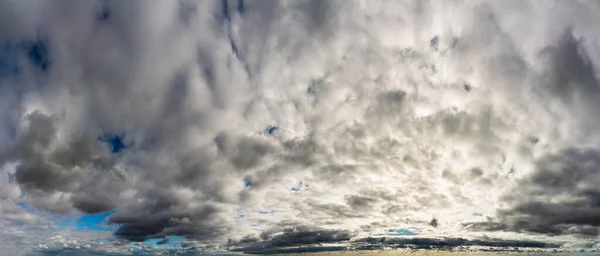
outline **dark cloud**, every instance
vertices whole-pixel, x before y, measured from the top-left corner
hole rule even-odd
[[[161,245],[162,244],[167,244],[170,240],[170,238],[168,237],[166,237],[162,239],[157,242],[157,244]]]
[[[101,195],[92,195],[85,193],[79,193],[74,195],[71,199],[73,206],[78,209],[85,213],[91,213],[89,214],[105,212],[115,209],[116,205],[111,201],[111,199]]]
[[[58,95],[66,88],[70,99],[79,98],[84,100],[74,108],[65,102],[64,111],[55,115],[37,112],[27,115],[14,144],[1,152],[0,165],[17,162],[14,179],[37,206],[54,211],[67,212],[73,208],[86,213],[95,213],[118,209],[111,219],[112,223],[122,224],[116,232],[117,236],[137,241],[152,237],[180,235],[200,240],[218,239],[229,228],[220,222],[223,213],[208,202],[202,206],[187,208],[190,202],[170,193],[178,189],[189,189],[203,195],[201,201],[228,201],[223,185],[230,180],[225,174],[236,169],[245,170],[255,167],[275,149],[269,143],[249,137],[213,134],[218,138],[215,143],[198,150],[188,150],[181,147],[191,127],[201,127],[207,121],[200,111],[192,113],[189,109],[189,72],[179,71],[180,64],[162,62],[164,68],[160,77],[149,74],[132,75],[131,71],[142,66],[143,58],[160,55],[158,48],[150,49],[138,36],[145,37],[140,33],[133,35],[148,13],[137,3],[124,4],[106,0],[103,5],[78,4],[68,9],[64,17],[51,17],[53,24],[78,19],[86,13],[89,20],[79,23],[77,33],[90,42],[85,43],[76,38],[59,37],[50,41],[34,40],[29,43],[25,57],[33,67],[56,75],[73,63],[78,67],[78,82],[63,84],[49,79],[47,89]],[[226,68],[219,64],[210,46],[211,50],[200,64],[211,69],[207,75],[215,91],[215,98],[229,99],[219,84]],[[217,171],[210,166],[220,158],[236,167]],[[159,155],[172,157],[168,164],[160,163]],[[53,51],[55,45],[63,45],[66,50],[59,52]],[[64,129],[69,123],[80,128]],[[47,32],[60,33],[50,26]],[[79,109],[83,115],[74,114],[73,109]],[[216,146],[219,155],[210,154]],[[85,44],[85,51],[77,50]],[[197,51],[198,44],[190,47]],[[171,70],[170,65],[179,66]]]
[[[347,242],[354,236],[351,232],[344,230],[331,230],[300,225],[296,226],[285,227],[282,229],[273,229],[262,233],[260,240],[256,237],[246,237],[239,240],[229,239],[228,245],[232,251],[241,251],[245,253],[262,254],[269,254],[291,252],[313,252],[335,250],[339,250],[341,247],[316,246],[321,244]]]
[[[172,235],[183,236],[194,239],[205,241],[209,241],[220,238],[222,235],[226,234],[230,227],[224,223],[220,216],[220,209],[214,205],[208,204],[201,206],[192,208],[185,205],[185,200],[181,198],[177,198],[177,195],[169,191],[165,191],[160,195],[156,195],[150,198],[150,201],[143,204],[132,205],[123,207],[122,209],[109,217],[109,223],[120,224],[120,226],[115,233],[115,236],[134,241],[143,241],[150,238],[158,238]]]
[[[246,254],[259,254],[263,255],[276,254],[289,254],[306,253],[329,252],[345,251],[349,248],[345,246],[299,246],[301,247],[287,248],[278,248],[256,249],[244,250],[243,252]]]
[[[429,223],[430,226],[438,228],[437,227],[439,226],[439,222],[437,218],[434,217]]]
[[[597,164],[599,160],[597,149],[585,147],[567,147],[560,150],[542,155],[535,160],[535,170],[518,181],[515,191],[506,194],[500,199],[509,206],[498,210],[498,219],[490,219],[486,222],[470,223],[465,224],[473,229],[490,231],[505,230],[553,235],[565,235],[572,234],[596,237],[599,233],[598,228],[600,224],[594,216],[599,214],[600,204],[596,197],[600,194],[595,185],[599,180]],[[563,110],[578,116],[582,115],[588,117],[574,119],[577,123],[573,128],[574,137],[584,140],[598,128],[598,118],[588,114],[596,111],[600,92],[595,63],[582,43],[584,39],[576,37],[572,29],[567,29],[558,39],[556,43],[545,48],[541,53],[547,64],[546,75],[538,88],[542,94],[550,96],[562,104]],[[529,136],[529,143],[535,145],[541,140],[536,136]],[[510,173],[514,174],[516,169],[511,167]]]
[[[472,228],[491,230],[509,230],[523,232],[541,233],[554,235],[575,234],[590,236],[597,236],[600,223],[596,217],[600,212],[600,201],[598,197],[600,191],[595,184],[600,180],[600,150],[587,148],[567,148],[556,153],[544,156],[537,160],[535,172],[519,181],[518,190],[516,194],[505,195],[504,200],[513,206],[507,209],[499,209],[500,218],[499,222],[491,220],[486,223],[476,223]]]
[[[104,212],[112,209],[115,205],[114,196],[124,189],[124,177],[113,169],[114,161],[104,150],[98,150],[102,147],[87,134],[82,134],[73,138],[67,138],[65,144],[57,146],[58,142],[56,123],[59,117],[46,115],[39,112],[34,112],[27,116],[27,125],[19,133],[15,143],[0,156],[4,163],[13,162],[18,162],[14,175],[15,181],[34,196],[44,198],[46,193],[63,192],[75,193],[71,200],[74,207],[84,212],[91,213]],[[107,187],[113,189],[107,191]]]
[[[551,92],[567,103],[573,103],[573,101],[583,100],[582,104],[596,104],[592,101],[600,96],[600,88],[595,73],[596,68],[588,55],[587,51],[582,45],[581,40],[574,37],[572,29],[567,29],[556,45],[548,47],[542,51],[543,56],[549,59],[549,66],[547,84]]]
[[[478,239],[470,240],[462,238],[401,238],[385,237],[377,238],[369,237],[355,240],[354,243],[358,245],[365,244],[378,246],[395,246],[398,248],[412,247],[421,248],[439,248],[463,246],[510,247],[537,248],[555,248],[560,246],[560,244],[549,243],[537,241],[523,240],[513,240],[491,239]]]
[[[541,55],[548,63],[544,78],[541,85],[538,89],[542,89],[541,94],[549,94],[563,104],[562,107],[574,115],[581,116],[586,116],[586,118],[577,118],[576,129],[576,135],[584,141],[586,136],[595,132],[600,121],[595,114],[597,109],[600,105],[598,104],[600,96],[600,85],[597,75],[597,63],[594,63],[592,56],[589,52],[589,48],[584,45],[585,38],[577,37],[572,29],[568,29],[559,37],[558,42],[545,48],[541,51]]]
[[[334,242],[341,243],[341,245],[318,245],[319,240],[315,239],[313,234],[302,233],[294,236],[293,241],[286,237],[286,242],[281,243],[271,240],[257,242],[258,238],[253,238],[247,237],[240,240],[229,240],[228,245],[232,251],[239,251],[250,254],[273,254],[296,253],[359,250],[380,250],[384,248],[402,248],[425,249],[450,249],[456,247],[470,247],[474,246],[508,248],[515,250],[512,248],[559,248],[561,244],[541,242],[542,241],[522,240],[514,240],[492,239],[488,238],[482,239],[444,238],[409,238],[387,237],[369,237],[350,240],[350,237],[343,237],[343,239],[321,239],[320,242]],[[326,233],[322,229],[319,233]],[[278,236],[273,238],[277,240]]]

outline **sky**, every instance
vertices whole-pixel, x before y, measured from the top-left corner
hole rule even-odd
[[[446,0],[442,1],[326,0],[85,0],[0,0],[0,251],[12,255],[129,255],[170,253],[175,255],[316,252],[402,248],[440,249],[489,248],[558,251],[594,251],[599,247],[600,209],[600,35],[600,1]]]

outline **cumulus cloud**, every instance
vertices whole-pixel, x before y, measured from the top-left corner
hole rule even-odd
[[[0,200],[0,217],[11,227],[37,218],[37,214],[19,216],[19,202],[56,215],[89,214],[114,210],[108,221],[117,226],[114,238],[137,242],[181,235],[202,249],[231,245],[274,250],[281,247],[350,242],[394,229],[410,227],[434,245],[456,236],[461,245],[488,245],[472,241],[483,232],[494,240],[510,237],[550,244],[598,236],[595,164],[600,140],[596,111],[600,94],[597,70],[599,52],[597,28],[600,7],[595,2],[575,1],[526,2],[522,1],[447,1],[264,1],[260,0],[186,1],[67,1],[47,2],[10,0],[0,2]],[[51,238],[60,230],[48,228],[42,233]],[[518,240],[504,246],[522,246]]]

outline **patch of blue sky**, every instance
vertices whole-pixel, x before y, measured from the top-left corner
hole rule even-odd
[[[86,230],[99,231],[114,231],[119,225],[109,225],[107,218],[115,212],[114,210],[109,212],[93,214],[75,215],[65,215],[55,214],[37,209],[35,207],[24,202],[19,202],[16,204],[27,212],[44,218],[56,224],[59,228],[64,229]]]
[[[73,216],[61,216],[57,218],[53,218],[60,228],[65,229],[83,230],[96,231],[115,231],[118,227],[118,225],[113,225],[108,223],[107,218],[115,211],[111,211],[111,212],[95,214],[87,214],[79,217]]]
[[[304,183],[303,181],[299,181],[298,184],[297,184],[291,188],[289,190],[293,192],[300,192],[306,188],[310,187],[309,186],[309,185]]]
[[[17,202],[16,205],[29,212],[31,210],[36,209],[34,208],[33,207],[29,205],[24,202]]]
[[[15,77],[19,75],[21,71],[23,62],[18,61],[21,59],[28,60],[32,67],[45,72],[49,69],[51,65],[50,50],[47,39],[39,39],[16,41],[8,41],[0,45],[0,79]]]
[[[130,146],[125,144],[125,133],[118,134],[110,133],[105,133],[102,135],[97,137],[98,141],[104,142],[108,145],[110,150],[113,154],[117,154],[123,151],[129,147]]]
[[[251,188],[253,184],[252,180],[249,178],[244,178],[244,187],[247,188]]]
[[[175,249],[182,248],[182,246],[181,242],[185,241],[185,238],[180,236],[171,236],[167,238],[157,238],[149,239],[143,242],[142,244],[144,245],[151,246],[156,249]]]
[[[33,66],[43,71],[45,71],[49,68],[51,64],[49,48],[47,44],[47,40],[36,39],[38,40],[23,41],[22,44],[26,51],[29,60]]]
[[[103,213],[91,214],[87,214],[76,219],[73,225],[74,229],[88,229],[98,231],[112,231],[116,229],[116,225],[108,225],[108,217],[115,213],[114,209],[113,211]]]
[[[394,236],[415,236],[419,234],[414,231],[409,229],[397,229],[393,235]]]
[[[108,21],[111,17],[111,12],[108,6],[104,6],[97,15],[97,20],[100,21]]]
[[[392,231],[388,233],[385,233],[375,234],[375,236],[415,236],[419,234],[415,228],[409,228],[407,229],[397,229]]]
[[[279,127],[271,125],[269,125],[265,130],[265,134],[272,135],[278,131]]]
[[[269,210],[267,211],[260,211],[259,214],[264,215],[273,215],[278,211],[276,210]]]
[[[35,208],[34,206],[24,202],[17,202],[16,205],[17,205],[23,209],[27,213],[35,215],[39,217],[50,221],[56,224],[60,227],[62,228],[62,224],[66,221],[70,220],[70,217],[53,213]]]

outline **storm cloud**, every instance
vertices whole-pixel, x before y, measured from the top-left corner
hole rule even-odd
[[[521,232],[543,233],[551,235],[574,234],[595,237],[599,234],[598,228],[600,224],[596,218],[599,208],[597,183],[599,174],[598,165],[600,158],[600,153],[597,149],[583,148],[568,148],[553,154],[541,157],[536,163],[537,170],[519,183],[521,188],[519,196],[511,195],[506,195],[504,199],[512,205],[508,208],[498,210],[502,222],[477,223],[476,227],[484,227],[489,230],[500,229],[506,229]]]
[[[7,226],[0,248],[13,251],[17,247],[52,249],[37,240],[75,250],[84,246],[70,237],[83,237],[91,246],[116,248],[127,244],[140,250],[176,244],[191,253],[225,250],[277,253],[282,252],[344,250],[355,245],[373,249],[381,244],[439,246],[555,247],[567,244],[592,243],[600,231],[597,167],[600,163],[600,120],[596,114],[600,100],[600,79],[598,75],[600,6],[594,2],[578,1],[444,1],[289,1],[285,0],[161,1],[0,1],[0,223]],[[115,228],[104,233],[73,231],[56,221],[58,215],[67,218],[110,212],[105,224]],[[104,244],[91,240],[108,233],[112,242]],[[148,240],[165,242],[150,246]]]

